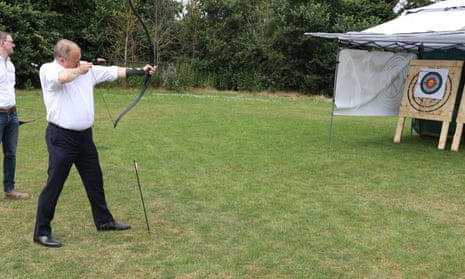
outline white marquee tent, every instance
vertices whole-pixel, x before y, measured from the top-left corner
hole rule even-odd
[[[407,10],[398,17],[390,21],[359,32],[337,33],[318,33],[310,32],[304,34],[316,37],[337,40],[339,47],[333,96],[333,107],[331,121],[331,131],[334,114],[345,115],[384,116],[397,116],[402,97],[404,84],[410,60],[414,59],[421,53],[437,50],[465,49],[465,0],[447,0],[419,8]]]

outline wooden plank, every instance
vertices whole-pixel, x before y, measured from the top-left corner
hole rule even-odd
[[[454,134],[453,141],[451,147],[451,151],[455,151],[454,152],[458,151],[460,142],[463,129],[464,122],[461,122],[457,121],[456,129]],[[463,99],[462,97],[462,101],[463,103]]]
[[[401,139],[402,132],[404,127],[405,119],[405,117],[399,117],[398,123],[397,126],[395,135],[394,140],[395,143],[400,143]]]

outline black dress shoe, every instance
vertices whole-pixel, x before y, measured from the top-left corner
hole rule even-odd
[[[98,231],[115,231],[126,230],[131,228],[131,226],[127,224],[120,224],[114,221],[103,224],[97,226],[97,228]]]
[[[34,242],[44,246],[49,247],[57,248],[62,246],[62,245],[59,241],[55,240],[52,236],[42,235],[44,236],[34,236],[33,241],[34,239]]]

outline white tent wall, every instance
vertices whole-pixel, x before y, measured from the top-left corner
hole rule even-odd
[[[408,69],[409,61],[418,57],[414,54],[408,53],[401,53],[359,50],[353,49],[342,49],[339,55],[339,65],[337,73],[337,80],[335,90],[336,94],[335,103],[336,107],[335,114],[340,115],[381,116],[396,116],[399,112],[399,108],[402,97],[403,87]]]

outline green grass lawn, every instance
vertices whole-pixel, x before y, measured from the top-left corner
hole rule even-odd
[[[139,104],[123,118],[114,130],[112,120],[136,97],[137,91],[98,90],[96,99],[95,141],[99,149],[109,207],[118,221],[131,224],[133,229],[122,232],[97,232],[94,227],[88,202],[80,178],[73,168],[60,199],[52,226],[55,237],[66,245],[59,249],[50,249],[34,244],[32,238],[37,198],[46,180],[47,155],[44,137],[45,119],[21,126],[17,163],[17,189],[33,193],[33,198],[26,201],[1,200],[0,250],[1,278],[460,278],[465,276],[465,154],[463,148],[455,152],[437,149],[437,140],[411,135],[407,124],[400,144],[392,143],[398,118],[335,117],[330,148],[328,144],[331,102],[320,98],[297,98],[252,94],[212,93],[178,94],[149,90]],[[18,92],[17,102],[21,119],[28,120],[45,115],[40,92]],[[151,232],[147,232],[135,174],[132,163],[137,160]]]

